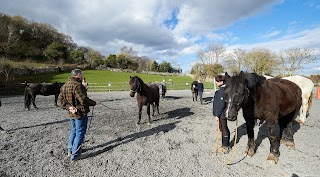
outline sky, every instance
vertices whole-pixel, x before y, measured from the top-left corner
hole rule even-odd
[[[247,50],[258,48],[266,48],[272,51],[277,52],[290,48],[305,48],[314,50],[318,61],[303,66],[303,70],[298,73],[303,75],[320,74],[320,0],[188,0],[83,0],[79,1],[67,0],[44,1],[40,0],[0,0],[0,12],[9,15],[19,15],[31,21],[50,24],[60,32],[69,35],[80,46],[86,46],[98,51],[105,56],[118,53],[122,47],[127,46],[138,52],[138,56],[147,56],[157,62],[168,61],[175,67],[179,67],[185,72],[190,71],[193,64],[197,62],[197,51],[206,49],[213,44],[222,44],[226,46],[228,51],[239,48]]]

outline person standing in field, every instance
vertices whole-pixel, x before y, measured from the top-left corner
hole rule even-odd
[[[82,83],[83,75],[82,71],[79,69],[74,69],[71,73],[71,77],[69,77],[67,82],[61,87],[60,92],[60,102],[62,108],[68,110],[68,114],[70,119],[70,124],[71,128],[69,137],[68,148],[68,157],[70,157],[72,161],[77,160],[81,158],[81,145],[84,140],[87,128],[88,118],[87,114],[90,111],[89,106],[94,106],[98,103],[88,98],[86,89]]]
[[[198,87],[197,85],[198,93],[201,105],[203,104],[203,95],[204,87],[202,82],[199,78],[198,83]]]

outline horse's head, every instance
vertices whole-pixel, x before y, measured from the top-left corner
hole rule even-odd
[[[135,93],[139,91],[141,91],[141,82],[138,80],[140,80],[137,76],[131,77],[130,75],[130,78],[129,83],[131,87],[130,94],[131,97],[134,97]]]
[[[227,104],[226,113],[226,118],[231,121],[235,121],[237,118],[238,112],[242,105],[247,99],[249,95],[249,90],[247,86],[247,82],[245,74],[241,71],[239,75],[234,76],[230,77],[227,72],[225,75],[226,84],[225,89],[225,99]]]

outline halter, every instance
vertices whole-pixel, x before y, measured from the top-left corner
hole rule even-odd
[[[138,87],[134,90],[130,89],[130,92],[136,93],[138,90],[138,88],[141,92],[141,85],[139,79],[137,79],[138,83]]]
[[[244,98],[248,98],[250,93],[249,89],[245,86],[245,90],[246,90],[245,94],[242,99],[240,103],[240,104],[246,99]]]

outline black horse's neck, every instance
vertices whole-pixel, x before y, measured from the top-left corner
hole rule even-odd
[[[136,87],[140,89],[137,89],[137,93],[139,93],[143,95],[147,94],[146,93],[147,88],[148,86],[143,82],[141,78],[137,77],[136,78],[138,81],[138,87]]]

